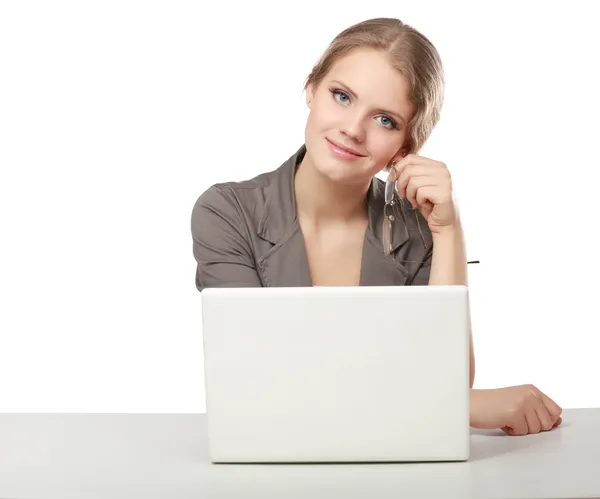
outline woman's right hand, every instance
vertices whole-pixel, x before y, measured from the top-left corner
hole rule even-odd
[[[501,429],[509,435],[522,435],[550,430],[561,424],[562,408],[532,384],[495,389],[471,389],[470,414],[471,427],[481,429]]]

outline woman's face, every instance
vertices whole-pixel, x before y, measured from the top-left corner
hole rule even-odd
[[[310,85],[307,89],[307,104],[310,110],[305,132],[305,140],[310,161],[319,172],[334,181],[353,184],[370,182],[372,176],[382,170],[390,161],[399,159],[405,155],[402,148],[406,138],[406,126],[412,116],[413,108],[409,98],[409,81],[391,66],[383,54],[374,50],[356,50],[336,63],[316,89]],[[359,155],[345,155],[335,144],[354,150]]]

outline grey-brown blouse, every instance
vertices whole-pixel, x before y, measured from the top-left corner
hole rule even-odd
[[[195,203],[192,211],[191,224],[194,257],[197,263],[195,285],[199,291],[212,287],[292,287],[312,285],[304,240],[297,216],[294,189],[295,171],[307,150],[304,144],[278,168],[244,181],[215,184],[202,193]],[[364,240],[360,281],[360,286],[428,285],[432,253],[432,237],[425,218],[405,200],[397,200],[393,207],[392,251],[389,256],[385,256],[382,240],[385,182],[374,176],[367,197],[369,221]]]

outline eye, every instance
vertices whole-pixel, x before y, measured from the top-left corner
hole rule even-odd
[[[392,129],[396,129],[398,128],[396,122],[390,118],[386,116],[380,116],[381,120],[380,123],[387,128]]]
[[[339,89],[331,89],[330,91],[336,101],[344,105],[350,102],[350,98],[347,93]],[[377,117],[382,119],[381,124],[385,127],[392,130],[394,129],[398,129],[396,122],[392,119],[385,115],[383,116]]]
[[[344,104],[348,103],[350,99],[348,95],[344,92],[340,90],[336,89],[330,91],[333,95],[335,100],[336,100],[342,104]],[[344,99],[346,100],[341,100]]]

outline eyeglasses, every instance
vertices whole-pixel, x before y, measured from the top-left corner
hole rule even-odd
[[[384,214],[382,240],[385,256],[390,256],[392,249],[392,224],[395,218],[393,212],[393,208],[395,204],[395,197],[397,174],[393,164],[389,164],[389,173],[386,181],[384,198],[385,202],[384,207]]]
[[[396,183],[397,179],[397,172],[394,167],[396,163],[391,163],[388,165],[389,173],[386,182],[384,200],[384,214],[382,240],[385,256],[389,256],[392,251],[393,244],[392,237],[392,225],[395,219],[394,211],[394,207],[396,203],[396,197],[395,195],[397,191]],[[415,212],[417,226],[420,233],[421,229],[419,218]],[[467,261],[467,264],[476,264],[481,263],[477,260],[472,261]],[[421,262],[413,262],[405,261],[402,263],[423,263]]]

